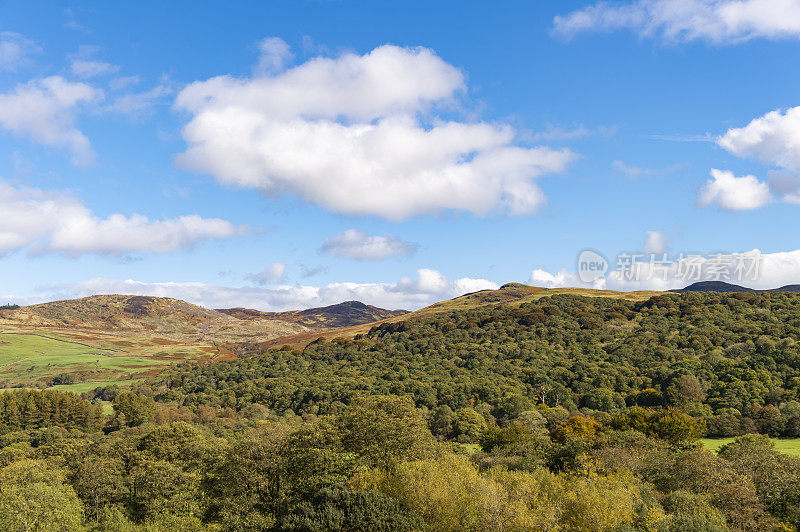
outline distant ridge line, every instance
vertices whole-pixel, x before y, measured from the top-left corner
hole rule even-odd
[[[700,281],[689,285],[681,289],[668,290],[674,293],[697,292],[726,292],[749,293],[795,292],[800,292],[800,284],[792,284],[772,289],[767,289],[759,290],[721,281]]]

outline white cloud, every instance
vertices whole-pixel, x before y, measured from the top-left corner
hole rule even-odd
[[[554,274],[542,269],[536,269],[531,272],[528,285],[547,288],[555,288],[572,287],[598,289],[603,289],[606,283],[606,279],[597,279],[589,283],[581,281],[577,274],[566,269],[562,269]]]
[[[189,148],[177,158],[182,167],[212,174],[222,183],[272,194],[291,193],[333,211],[347,214],[378,215],[394,220],[445,210],[461,210],[483,215],[502,209],[514,215],[534,212],[547,200],[533,180],[541,175],[564,171],[574,156],[570,151],[540,147],[528,148],[515,144],[516,133],[509,125],[448,121],[436,115],[437,107],[450,103],[465,90],[463,74],[427,49],[384,45],[362,56],[350,53],[333,58],[319,57],[276,74],[245,79],[222,76],[190,84],[177,96],[176,107],[192,115],[183,133]]]
[[[800,250],[765,254],[756,249],[742,254],[717,254],[704,257],[685,256],[673,262],[664,272],[653,268],[646,260],[637,265],[637,275],[624,275],[618,271],[612,272],[607,279],[606,287],[615,290],[662,290],[682,288],[694,282],[704,280],[721,280],[754,289],[768,289],[781,287],[790,284],[800,284]],[[700,274],[687,276],[687,272],[700,272]]]
[[[286,263],[274,262],[272,264],[260,272],[255,274],[250,274],[246,275],[246,278],[260,285],[264,285],[273,282],[283,281],[285,277]]]
[[[84,78],[89,78],[112,74],[119,71],[120,67],[107,62],[88,59],[76,59],[71,62],[70,67],[72,74]]]
[[[794,107],[785,111],[775,110],[753,120],[745,126],[730,129],[717,140],[718,144],[732,154],[738,157],[755,159],[765,164],[780,169],[770,171],[769,185],[774,193],[788,203],[800,204],[800,107]]]
[[[666,252],[668,248],[668,240],[662,231],[653,231],[647,230],[647,237],[645,241],[644,250],[645,254],[662,254]]]
[[[739,157],[753,158],[768,164],[795,171],[800,173],[800,107],[794,107],[783,113],[779,110],[773,111],[751,121],[747,126],[729,129],[718,141],[719,145],[731,153]]]
[[[657,38],[667,42],[682,42],[702,40],[718,44],[730,44],[758,38],[773,39],[800,38],[800,0],[638,0],[631,2],[600,2],[554,19],[554,35],[568,39],[586,31],[599,31],[608,32],[627,29],[644,38]]]
[[[698,281],[721,280],[754,289],[771,289],[793,284],[800,284],[800,250],[774,253],[764,253],[755,249],[744,253],[721,253],[704,256],[685,254],[667,258],[667,264],[659,264],[660,256],[652,264],[648,255],[637,260],[632,268],[629,264],[623,267],[618,263],[605,278],[599,279],[590,285],[581,282],[575,273],[563,269],[555,274],[542,270],[533,271],[529,284],[551,288],[566,287],[583,287],[624,291],[645,290],[667,290],[681,288]]]
[[[578,286],[573,283],[580,282],[576,275],[571,273],[563,269],[554,274],[541,269],[532,270],[528,283],[533,286],[549,288],[572,286]]]
[[[800,175],[794,174],[794,175],[784,171],[775,171],[770,173],[770,177],[769,186],[774,193],[782,197],[783,201],[791,204],[800,205]]]
[[[645,168],[634,166],[630,166],[623,162],[624,161],[616,160],[613,163],[614,168],[627,175],[632,179],[636,179],[643,176],[649,176],[655,174],[656,170],[649,168]]]
[[[15,70],[20,66],[26,63],[31,55],[41,50],[37,44],[21,35],[13,32],[0,32],[0,70]]]
[[[94,103],[103,97],[102,91],[84,83],[68,81],[57,75],[17,86],[12,92],[0,94],[0,126],[17,135],[27,137],[46,146],[65,147],[71,151],[73,163],[79,165],[91,164],[94,156],[89,140],[75,125],[77,112],[82,105]]]
[[[62,285],[42,288],[43,292],[38,301],[59,298],[84,297],[89,295],[115,293],[177,298],[209,308],[245,307],[268,311],[285,311],[323,306],[354,300],[385,308],[414,310],[446,298],[456,297],[479,289],[497,289],[497,284],[481,279],[462,278],[451,282],[434,270],[419,270],[417,279],[404,279],[396,283],[364,283],[342,282],[318,286],[311,285],[244,287],[230,287],[194,282],[179,282],[147,283],[129,280],[95,279],[74,285]],[[32,303],[34,298],[27,298]]]
[[[113,78],[109,82],[109,88],[112,90],[121,90],[126,88],[132,86],[139,84],[141,80],[141,77],[137,75],[131,76],[122,76]]]
[[[280,71],[292,60],[293,55],[289,46],[286,42],[277,37],[270,37],[262,40],[258,43],[259,53],[259,60],[253,72],[257,75],[263,75],[275,73]]]
[[[716,204],[724,209],[733,211],[757,209],[767,204],[771,198],[769,186],[751,175],[736,177],[732,172],[713,169],[711,171],[712,179],[708,181],[701,191],[698,200],[698,206],[705,207]]]
[[[495,290],[499,288],[499,285],[486,279],[476,278],[460,278],[452,282],[451,291],[451,296],[456,297],[467,293],[471,293],[484,290]]]
[[[435,294],[444,292],[450,284],[448,280],[440,271],[429,269],[418,269],[416,278],[405,277],[401,279],[393,289],[398,292],[409,293]]]
[[[78,48],[77,52],[67,55],[70,62],[70,70],[73,75],[84,78],[89,78],[114,74],[120,70],[120,66],[96,59],[96,55],[101,51],[100,47],[88,45],[83,45]]]
[[[125,114],[138,116],[151,110],[153,106],[165,100],[165,98],[173,93],[173,89],[165,84],[159,84],[151,89],[140,92],[123,94],[116,97],[107,109],[110,111]]]
[[[334,256],[344,257],[360,261],[381,260],[395,256],[407,255],[413,253],[417,246],[391,235],[377,236],[372,236],[365,232],[353,229],[349,229],[341,234],[328,238],[321,248],[322,252]]]
[[[246,228],[235,226],[229,222],[219,219],[208,219],[195,215],[159,220],[151,220],[140,214],[131,215],[113,214],[105,218],[97,217],[76,199],[64,193],[27,188],[17,188],[0,179],[0,212],[4,213],[0,219],[0,255],[13,251],[29,248],[33,253],[57,252],[75,256],[90,253],[115,255],[133,253],[163,253],[181,250],[211,239],[225,239],[245,232]]]

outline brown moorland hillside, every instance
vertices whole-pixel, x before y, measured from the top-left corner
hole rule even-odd
[[[354,326],[383,320],[408,314],[407,310],[387,310],[357,301],[347,301],[339,304],[309,309],[283,312],[265,312],[244,308],[216,309],[220,312],[241,320],[277,320],[292,323],[297,323],[312,329],[329,329]]]
[[[159,336],[186,341],[205,339],[235,340],[256,337],[263,339],[306,331],[306,327],[300,324],[279,320],[265,320],[257,322],[242,321],[218,311],[207,309],[178,299],[146,296],[134,296],[113,294],[92,296],[78,299],[57,301],[0,311],[0,325],[33,328],[115,332],[120,335]]]

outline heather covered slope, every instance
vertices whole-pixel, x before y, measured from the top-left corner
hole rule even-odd
[[[98,295],[78,299],[57,301],[22,307],[14,311],[4,311],[5,318],[34,325],[73,326],[87,328],[99,327],[121,329],[138,329],[149,330],[168,329],[179,330],[194,329],[202,325],[216,324],[222,326],[236,323],[230,317],[216,311],[206,309],[177,299],[142,296],[111,295]]]
[[[232,340],[255,337],[267,338],[300,332],[307,329],[303,325],[281,320],[267,320],[255,323],[243,321],[215,310],[211,310],[176,299],[146,296],[110,295],[97,295],[79,299],[58,301],[22,307],[18,309],[0,311],[0,325],[79,330],[113,331],[123,334],[160,335],[175,339],[207,339]]]
[[[406,310],[388,310],[380,308],[357,301],[349,301],[324,307],[282,312],[265,312],[243,308],[218,309],[218,312],[243,320],[275,320],[300,324],[307,327],[317,329],[325,329],[354,326],[378,321],[407,314]]]

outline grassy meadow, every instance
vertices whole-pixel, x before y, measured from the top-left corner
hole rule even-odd
[[[795,456],[800,456],[800,438],[771,438],[775,445],[776,450],[783,453]],[[735,438],[706,438],[701,440],[704,447],[715,452],[725,445],[733,442]]]
[[[58,332],[19,328],[0,331],[0,388],[16,386],[36,386],[49,381],[58,376],[68,375],[71,383],[59,386],[79,392],[114,382],[124,385],[141,378],[154,375],[167,366],[189,360],[212,360],[217,352],[216,348],[205,344],[195,345],[158,338],[118,337],[102,334],[92,335],[85,332],[78,334],[68,331]]]

